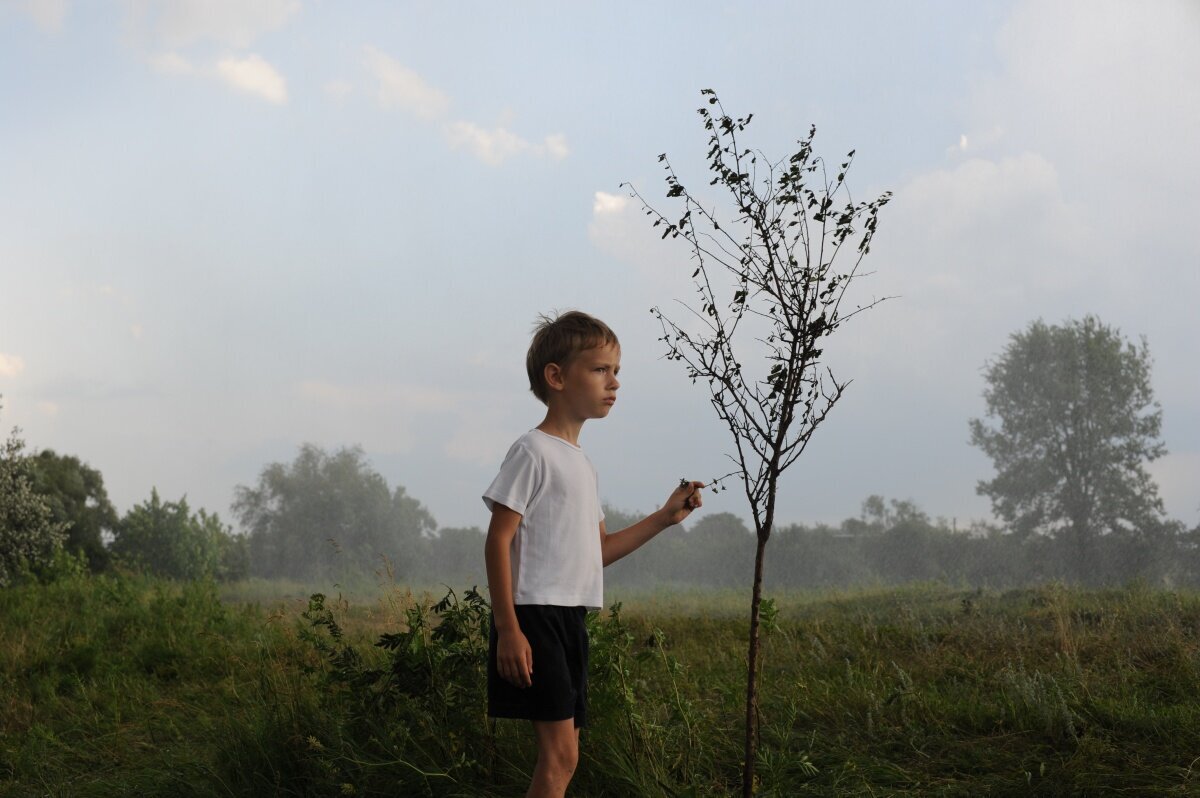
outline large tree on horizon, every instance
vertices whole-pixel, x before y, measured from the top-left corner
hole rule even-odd
[[[984,451],[994,462],[996,477],[978,482],[977,491],[991,499],[994,512],[1019,534],[1047,534],[1068,541],[1074,549],[1076,575],[1084,581],[1093,570],[1092,555],[1096,536],[1109,533],[1138,534],[1162,523],[1163,505],[1145,464],[1166,453],[1160,436],[1162,415],[1150,383],[1152,360],[1144,337],[1138,345],[1126,340],[1117,329],[1090,315],[1055,326],[1038,319],[1012,335],[1004,351],[984,367],[986,418],[970,420],[971,443]]]
[[[427,509],[400,486],[390,489],[384,477],[374,470],[360,447],[348,447],[329,452],[312,444],[303,444],[292,463],[270,463],[262,469],[256,487],[238,485],[233,509],[248,535],[251,572],[267,577],[324,578],[347,572],[368,574],[384,565],[385,559],[400,577],[412,575],[423,556],[427,537],[437,526]]]

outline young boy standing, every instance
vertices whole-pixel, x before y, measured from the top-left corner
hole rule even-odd
[[[597,473],[577,441],[584,421],[607,417],[619,390],[620,348],[616,335],[601,320],[575,310],[553,318],[541,317],[525,359],[532,393],[548,407],[543,421],[512,444],[495,479],[482,497],[492,514],[484,550],[492,607],[488,676],[489,716],[531,720],[539,753],[527,797],[563,796],[578,761],[578,729],[586,725],[587,650],[586,611],[603,607],[602,568],[635,550],[667,527],[682,522],[701,502],[702,482],[682,482],[659,510],[628,528],[608,535],[599,498]]]

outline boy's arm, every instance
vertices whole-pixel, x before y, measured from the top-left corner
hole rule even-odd
[[[637,549],[666,528],[681,522],[689,516],[692,511],[702,505],[700,489],[704,487],[704,482],[692,481],[681,485],[673,491],[665,504],[660,509],[626,529],[608,535],[603,519],[599,525],[603,565],[607,566]]]
[[[497,667],[500,677],[519,687],[528,687],[531,683],[533,665],[531,649],[519,626],[514,606],[510,557],[510,548],[523,515],[500,504],[494,504],[492,515],[485,543],[485,561],[494,622],[497,630]]]

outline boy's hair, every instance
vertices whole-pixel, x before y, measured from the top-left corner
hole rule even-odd
[[[527,355],[526,362],[531,391],[544,404],[548,404],[550,391],[544,376],[545,366],[555,363],[565,370],[576,356],[585,350],[610,344],[619,347],[617,336],[605,323],[594,317],[579,311],[568,311],[552,317],[544,314],[539,315],[534,327],[533,336]]]

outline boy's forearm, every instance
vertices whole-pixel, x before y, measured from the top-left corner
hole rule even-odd
[[[634,551],[671,525],[663,516],[662,511],[657,511],[631,526],[619,531],[606,535],[602,543],[603,566],[607,566]]]
[[[489,535],[485,543],[485,560],[493,617],[498,633],[506,633],[519,628],[514,605],[508,541],[499,540]]]

